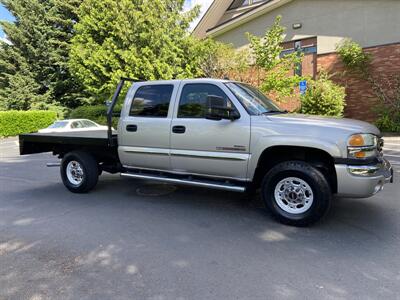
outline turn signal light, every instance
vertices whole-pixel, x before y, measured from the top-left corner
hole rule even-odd
[[[349,146],[358,147],[366,145],[364,139],[362,135],[356,134],[358,135],[353,135],[349,140],[348,142]]]
[[[357,158],[365,158],[366,156],[366,152],[362,151],[354,153],[354,157]]]

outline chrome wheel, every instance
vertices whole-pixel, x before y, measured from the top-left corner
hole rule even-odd
[[[275,188],[274,194],[276,202],[281,209],[288,213],[295,214],[300,214],[305,212],[310,209],[313,203],[314,198],[312,189],[308,183],[301,179],[296,177],[288,177],[278,182]]]
[[[83,171],[82,167],[80,163],[76,161],[70,161],[67,166],[66,171],[66,173],[67,177],[71,184],[78,186],[83,183]]]

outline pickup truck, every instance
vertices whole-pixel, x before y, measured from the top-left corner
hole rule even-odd
[[[95,188],[100,172],[120,173],[120,176],[238,192],[252,192],[261,190],[261,195],[269,212],[282,223],[297,226],[306,226],[319,220],[327,213],[334,195],[361,198],[369,197],[382,190],[385,183],[393,182],[393,171],[391,165],[383,156],[383,140],[378,129],[371,124],[355,120],[290,114],[282,110],[262,93],[248,84],[226,80],[206,79],[133,82],[126,95],[119,118],[117,132],[111,128],[116,103],[124,85],[130,79],[122,79],[107,110],[108,130],[66,133],[24,134],[19,137],[21,155],[52,151],[61,160],[60,167],[61,177],[66,188],[75,193],[86,193]]]

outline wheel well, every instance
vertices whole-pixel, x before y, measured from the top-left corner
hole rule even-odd
[[[293,146],[276,146],[265,149],[259,159],[252,183],[257,187],[259,187],[263,178],[266,173],[279,163],[286,161],[293,160],[305,161],[320,170],[326,177],[331,187],[333,193],[337,193],[337,179],[333,157],[328,153],[322,150],[314,148]]]

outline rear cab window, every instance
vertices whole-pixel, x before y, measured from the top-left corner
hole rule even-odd
[[[170,84],[162,84],[158,85],[151,85],[141,86],[135,93],[132,100],[130,109],[129,116],[138,117],[166,118],[168,115],[169,106],[171,101],[172,95],[174,89],[174,85]]]

